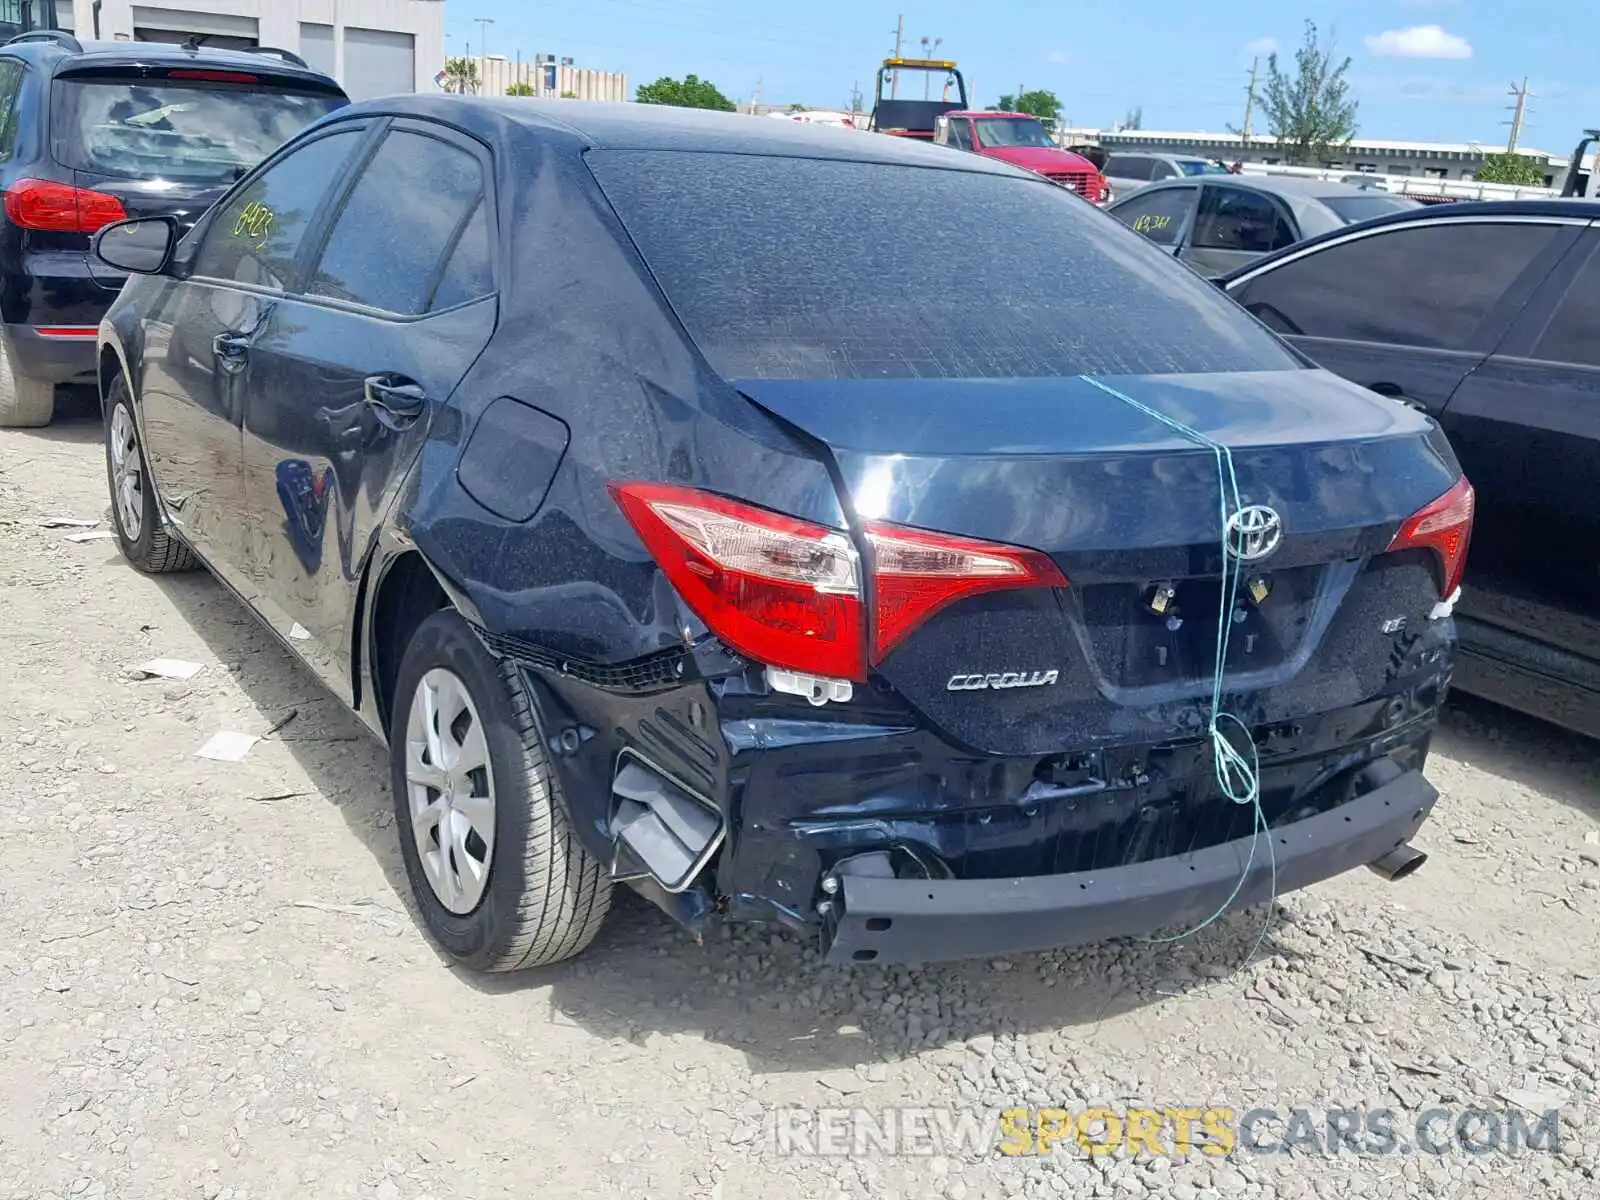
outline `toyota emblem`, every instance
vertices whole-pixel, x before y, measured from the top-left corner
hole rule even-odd
[[[1270,556],[1279,546],[1283,533],[1282,519],[1274,509],[1263,505],[1250,505],[1240,509],[1229,519],[1227,527],[1228,550],[1241,562],[1254,562]]]

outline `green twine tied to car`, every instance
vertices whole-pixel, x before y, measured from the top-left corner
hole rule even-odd
[[[1079,376],[1085,382],[1165,426],[1192,442],[1213,452],[1219,472],[1219,516],[1221,524],[1221,592],[1226,602],[1219,605],[1217,639],[1208,727],[1215,777],[1222,792],[1233,804],[1252,806],[1254,815],[1251,849],[1232,891],[1215,912],[1191,928],[1177,934],[1144,940],[1155,943],[1175,942],[1194,935],[1220,918],[1230,908],[1248,880],[1261,834],[1269,832],[1260,796],[1259,755],[1253,736],[1241,719],[1223,708],[1224,679],[1233,613],[1236,609],[1243,566],[1229,545],[1229,530],[1243,509],[1231,448],[1200,431],[1090,376]],[[1277,889],[1275,855],[1269,835],[1266,840],[1270,868],[1271,892],[1267,917],[1248,957],[1253,957],[1269,929]],[[1230,722],[1243,737],[1244,753],[1223,730]]]

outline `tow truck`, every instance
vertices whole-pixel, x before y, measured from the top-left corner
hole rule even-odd
[[[1562,198],[1595,198],[1597,194],[1597,172],[1583,170],[1583,159],[1600,136],[1600,129],[1586,129],[1571,157],[1561,194]]]
[[[968,108],[968,95],[964,79],[955,62],[947,60],[889,57],[884,59],[877,74],[874,105],[868,124],[868,131],[932,141],[934,137],[937,120],[944,113]],[[907,73],[924,75],[924,99],[901,99],[899,93]],[[938,100],[928,98],[932,77],[944,76]],[[953,86],[958,96],[952,100],[950,93]]]

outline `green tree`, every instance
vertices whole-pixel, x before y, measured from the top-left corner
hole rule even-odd
[[[1038,117],[1047,124],[1052,124],[1060,119],[1062,108],[1060,100],[1053,91],[1046,89],[1029,89],[1017,94],[1004,94],[999,97],[998,105],[990,107],[989,111],[1001,111],[1027,113]]]
[[[476,60],[465,57],[454,57],[447,59],[444,70],[445,78],[444,87],[446,91],[458,94],[477,93],[479,80]]]
[[[1322,162],[1336,156],[1336,151],[1346,146],[1357,131],[1357,102],[1352,98],[1346,73],[1352,59],[1335,60],[1332,40],[1320,40],[1315,23],[1307,19],[1302,47],[1296,51],[1293,71],[1281,70],[1276,52],[1268,57],[1266,82],[1258,100],[1270,133],[1287,161],[1294,166]]]
[[[1137,131],[1142,129],[1142,106],[1134,106],[1128,110],[1122,124],[1123,130]]]
[[[535,88],[526,81],[517,81],[506,89],[506,95],[512,97],[533,97],[537,94]]]
[[[639,85],[636,91],[636,101],[640,103],[668,105],[681,107],[711,109],[731,112],[736,110],[735,105],[710,82],[689,73],[680,81],[664,76],[651,83]]]
[[[559,98],[566,99],[578,99],[580,98],[577,92],[568,90],[561,93]]]
[[[1533,158],[1515,153],[1499,153],[1486,156],[1482,167],[1477,170],[1475,177],[1478,181],[1508,184],[1527,187],[1543,187],[1545,180],[1545,172]]]

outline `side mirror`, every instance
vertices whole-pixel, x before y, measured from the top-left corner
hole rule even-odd
[[[172,217],[153,217],[121,221],[105,227],[96,234],[91,247],[93,255],[105,264],[119,271],[138,274],[160,275],[168,268],[179,237],[177,223]]]

